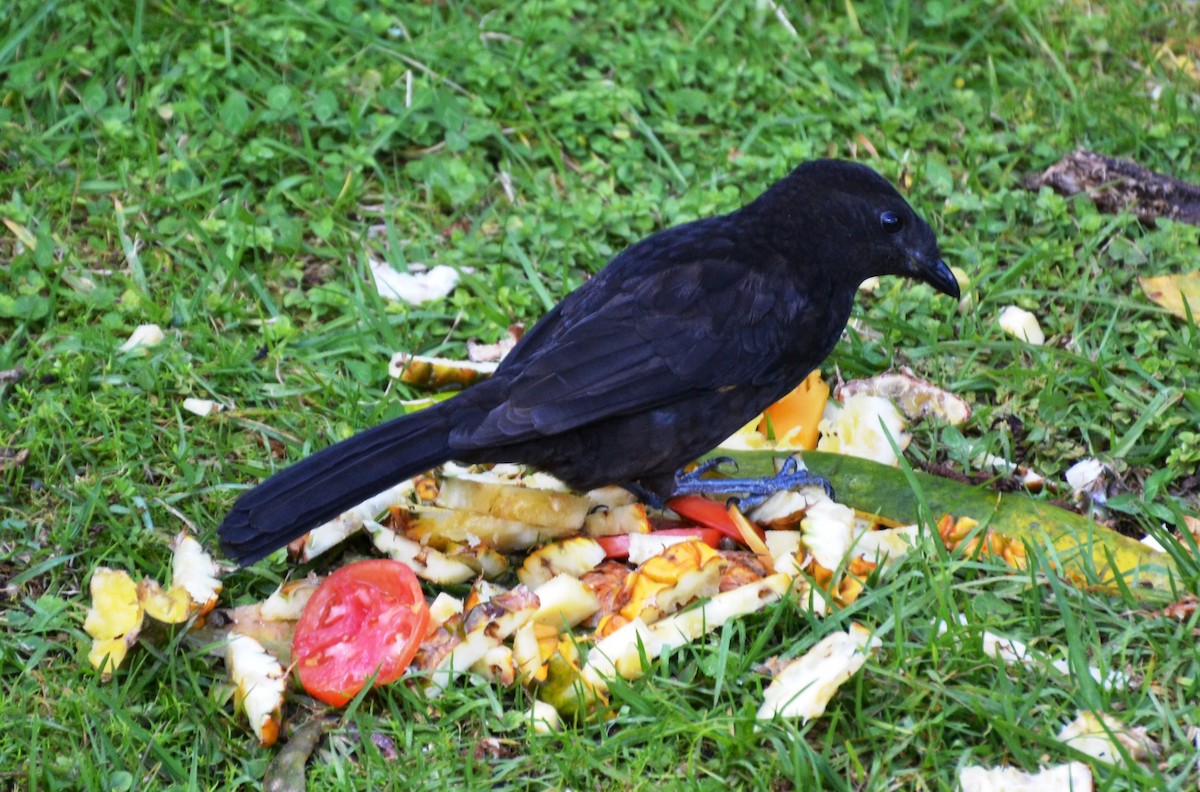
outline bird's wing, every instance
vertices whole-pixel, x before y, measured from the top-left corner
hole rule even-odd
[[[635,276],[616,268],[604,272],[565,302],[533,330],[503,374],[509,383],[508,400],[491,410],[478,426],[457,428],[455,441],[478,447],[552,435],[613,416],[657,408],[730,385],[754,387],[767,379],[780,348],[787,315],[803,311],[802,299],[765,278],[764,269],[729,258],[695,260]]]

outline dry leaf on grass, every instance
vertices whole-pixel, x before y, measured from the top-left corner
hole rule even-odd
[[[1148,299],[1179,317],[1186,319],[1189,310],[1194,321],[1200,321],[1200,270],[1186,273],[1153,277],[1139,277],[1139,282],[1144,293]]]

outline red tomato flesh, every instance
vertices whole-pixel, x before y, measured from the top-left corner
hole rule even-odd
[[[354,562],[337,570],[324,580],[306,605],[297,624],[293,642],[293,661],[303,687],[313,697],[335,706],[342,706],[352,699],[374,675],[375,686],[389,683],[401,676],[418,650],[429,622],[430,612],[415,574],[403,563],[386,559]]]
[[[746,544],[740,532],[729,515],[725,504],[696,495],[683,495],[668,500],[666,505],[679,516],[703,526],[714,529],[741,544]],[[760,539],[764,536],[763,529],[755,527]]]
[[[698,538],[707,545],[717,548],[722,537],[721,533],[711,528],[693,527],[682,527],[656,530],[646,534],[638,534],[646,536],[669,536]],[[627,558],[629,554],[630,538],[629,534],[599,537],[595,539],[606,552],[606,558],[613,559]]]

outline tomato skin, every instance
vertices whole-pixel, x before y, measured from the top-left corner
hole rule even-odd
[[[696,495],[683,495],[668,500],[666,505],[679,516],[698,524],[715,530],[741,544],[746,544],[740,531],[729,515],[725,504]],[[760,539],[764,536],[762,529],[755,527]]]
[[[670,528],[655,530],[641,536],[673,536],[698,538],[706,544],[714,548],[718,547],[722,534],[718,531],[711,528],[693,526],[687,527]],[[627,558],[629,554],[630,534],[624,534],[605,537],[596,537],[595,541],[605,550],[607,559],[620,559]]]
[[[416,576],[407,565],[388,559],[374,559],[349,564],[337,570],[322,582],[305,607],[297,624],[293,642],[293,662],[304,689],[315,698],[335,706],[342,706],[351,700],[373,676],[375,686],[390,683],[401,676],[417,652],[429,622],[430,612]]]

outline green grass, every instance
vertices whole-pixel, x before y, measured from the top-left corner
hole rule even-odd
[[[162,578],[170,565],[166,539],[188,523],[215,549],[215,527],[240,488],[281,465],[397,412],[405,390],[387,382],[386,360],[395,349],[460,356],[467,338],[496,339],[512,321],[530,322],[622,247],[660,227],[735,208],[805,157],[856,157],[910,184],[909,199],[938,229],[947,260],[970,274],[969,304],[957,313],[929,290],[889,281],[855,311],[880,337],[851,335],[824,368],[850,378],[903,364],[970,399],[976,414],[962,430],[920,427],[909,457],[967,468],[974,447],[1020,459],[1050,477],[1092,454],[1116,466],[1124,491],[1112,506],[1127,531],[1176,525],[1200,508],[1200,351],[1196,325],[1170,317],[1142,297],[1135,276],[1194,270],[1200,257],[1196,228],[1099,215],[1087,202],[1022,191],[1018,179],[1081,145],[1200,182],[1200,83],[1166,55],[1199,58],[1200,24],[1191,1],[780,4],[795,36],[766,3],[515,2],[485,6],[349,2],[87,3],[17,1],[0,24],[0,371],[23,366],[21,379],[0,385],[0,446],[29,454],[0,473],[0,785],[35,788],[257,787],[273,752],[258,749],[233,711],[220,663],[173,638],[142,650],[107,684],[87,669],[82,621],[89,572],[99,563]],[[308,774],[313,788],[567,788],[948,789],[964,763],[1036,765],[1072,758],[1052,737],[1079,707],[1103,709],[1149,731],[1164,747],[1158,763],[1098,771],[1099,789],[1194,789],[1200,670],[1192,619],[1180,622],[1148,616],[1151,604],[1069,590],[1038,575],[937,558],[913,558],[845,613],[814,623],[783,606],[733,625],[616,692],[616,718],[536,739],[513,721],[525,694],[477,685],[429,702],[400,686],[371,695],[324,743]],[[880,629],[885,646],[816,722],[754,725],[758,662],[772,654],[797,654],[853,618]],[[932,630],[934,621],[964,612],[1051,655],[1133,672],[1136,685],[1112,692],[1048,670],[1006,668]],[[402,269],[417,262],[461,267],[464,285],[450,298],[415,309],[381,302],[369,284],[368,255]],[[1051,341],[1033,350],[1001,334],[994,318],[1010,302],[1036,311]],[[226,578],[230,601],[264,596],[289,570],[277,559]],[[145,355],[115,351],[138,323],[161,324],[168,340]],[[181,411],[185,396],[213,397],[234,409],[207,421]],[[388,761],[364,734],[392,739],[400,758]],[[502,739],[502,756],[475,751],[485,737]],[[1196,590],[1196,565],[1187,563],[1181,589]]]

